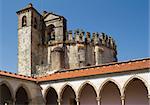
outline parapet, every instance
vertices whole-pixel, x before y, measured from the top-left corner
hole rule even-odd
[[[108,34],[102,33],[104,32],[100,33],[96,32],[92,33],[92,36],[90,32],[86,32],[82,30],[83,29],[78,29],[73,31],[71,30],[70,29],[67,33],[67,41],[66,39],[67,44],[70,43],[68,44],[74,43],[72,44],[80,43],[85,44],[89,44],[101,46],[106,46],[104,47],[110,48],[116,51],[116,46],[117,48],[115,41],[112,37],[107,35]],[[85,34],[86,33],[86,36]]]

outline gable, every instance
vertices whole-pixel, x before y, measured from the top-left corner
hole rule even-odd
[[[48,14],[44,16],[44,21],[48,21],[58,19],[62,16],[60,16],[52,13],[48,13]]]

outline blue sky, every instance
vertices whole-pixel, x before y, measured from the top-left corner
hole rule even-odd
[[[119,61],[122,61],[142,58],[149,57],[149,40],[148,19],[149,15],[148,0],[0,0],[0,69],[3,70],[13,72],[17,72],[17,18],[16,11],[24,7],[31,2],[36,9],[41,13],[44,10],[58,14],[62,15],[67,18],[68,30],[72,29],[73,30],[79,28],[83,29],[90,32],[104,32],[112,37],[116,40],[118,53],[118,57]]]

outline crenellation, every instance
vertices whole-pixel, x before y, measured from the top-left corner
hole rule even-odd
[[[79,42],[80,38],[79,37],[79,29],[75,30],[74,31],[74,38],[76,42]]]
[[[93,32],[92,37],[90,33],[91,32],[86,32],[81,29],[77,29],[73,31],[71,30],[67,31],[67,26],[66,19],[62,16],[44,11],[42,15],[38,13],[34,8],[33,6],[31,7],[27,7],[28,11],[20,10],[18,14],[18,53],[18,73],[30,76],[28,75],[46,75],[52,73],[56,70],[67,69],[78,68],[86,66],[103,64],[104,63],[112,62],[117,61],[117,51],[115,42],[113,38],[104,33]],[[23,21],[23,16],[26,16]]]
[[[69,30],[67,34],[68,34],[68,40],[71,41],[73,40],[73,35],[72,30]]]
[[[99,45],[100,42],[99,37],[99,33],[97,32],[98,33],[93,33],[92,38],[93,44],[95,45]]]
[[[91,41],[91,37],[90,32],[86,32],[85,44],[86,43],[90,43]]]
[[[79,42],[84,42],[84,33],[86,33],[82,30],[80,30],[79,38]]]

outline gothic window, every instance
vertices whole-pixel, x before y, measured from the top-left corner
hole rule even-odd
[[[27,24],[27,20],[26,16],[23,16],[22,19],[22,27],[26,26]]]
[[[55,29],[54,31],[55,26],[53,25],[49,25],[47,29],[48,33],[48,41],[53,40],[55,40]]]
[[[37,20],[38,19],[34,18],[34,28],[37,29]]]

